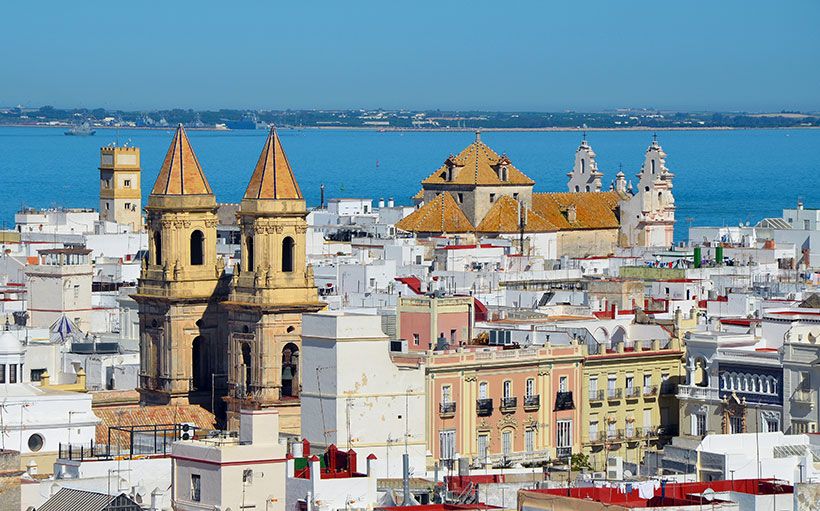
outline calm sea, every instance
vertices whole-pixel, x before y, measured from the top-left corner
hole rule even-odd
[[[799,197],[810,207],[820,207],[820,130],[798,129],[792,130],[662,131],[657,136],[667,155],[667,165],[676,176],[674,182],[677,211],[676,239],[685,239],[687,225],[735,225],[781,214],[781,208],[794,206]],[[309,206],[318,204],[320,183],[326,185],[326,197],[394,197],[397,203],[410,204],[410,197],[420,189],[420,181],[443,163],[449,153],[457,153],[474,139],[472,132],[393,132],[314,130],[293,131],[283,130],[279,133]],[[98,207],[98,148],[118,140],[141,147],[144,195],[149,192],[171,139],[172,131],[154,130],[98,130],[94,137],[65,137],[63,129],[2,127],[0,133],[0,222],[12,225],[13,215],[22,205],[37,207],[65,206],[78,207]],[[574,132],[484,132],[481,138],[499,153],[506,152],[515,165],[536,181],[536,191],[565,191],[566,175],[572,164],[581,133]],[[235,202],[241,198],[265,137],[265,131],[187,132],[219,202]],[[608,131],[588,133],[607,187],[621,165],[628,178],[634,180],[652,136],[650,132]]]

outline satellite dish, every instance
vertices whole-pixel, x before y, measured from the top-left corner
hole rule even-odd
[[[630,470],[624,470],[623,474],[624,478],[632,477],[632,474]]]
[[[703,498],[708,500],[710,501],[714,500],[715,495],[716,491],[711,488],[707,488],[701,494]]]

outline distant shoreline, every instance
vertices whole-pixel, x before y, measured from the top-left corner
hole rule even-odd
[[[369,132],[434,132],[473,133],[478,130],[482,132],[577,132],[585,131],[590,132],[621,131],[716,131],[739,130],[784,130],[807,129],[819,129],[820,126],[801,126],[745,127],[720,126],[682,127],[649,127],[641,126],[619,127],[587,127],[583,128],[573,127],[514,128],[499,128],[495,127],[487,128],[423,128],[352,126],[304,126],[299,128],[287,127],[277,128],[289,131],[305,131],[309,130],[332,131],[341,131],[345,130]],[[96,130],[137,130],[170,131],[174,130],[175,126],[159,127],[139,127],[125,126],[119,127],[101,126],[91,126]],[[185,127],[189,131],[228,132],[264,132],[264,129],[223,129],[212,127]],[[0,128],[4,127],[25,128],[45,128],[64,129],[69,128],[73,125],[6,124],[0,124]]]

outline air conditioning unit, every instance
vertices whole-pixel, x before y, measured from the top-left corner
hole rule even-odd
[[[595,480],[601,480],[606,479],[607,476],[606,472],[593,472],[592,475],[592,479]]]
[[[196,425],[192,423],[182,423],[179,428],[180,434],[180,440],[190,440],[194,438],[194,432],[196,428]]]
[[[607,459],[607,479],[614,480],[623,480],[623,458],[619,457],[612,457]]]

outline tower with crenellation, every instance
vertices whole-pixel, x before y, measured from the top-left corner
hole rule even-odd
[[[141,181],[140,152],[139,148],[131,146],[107,146],[100,149],[100,219],[129,226],[132,232],[139,232],[143,230],[141,199]]]

